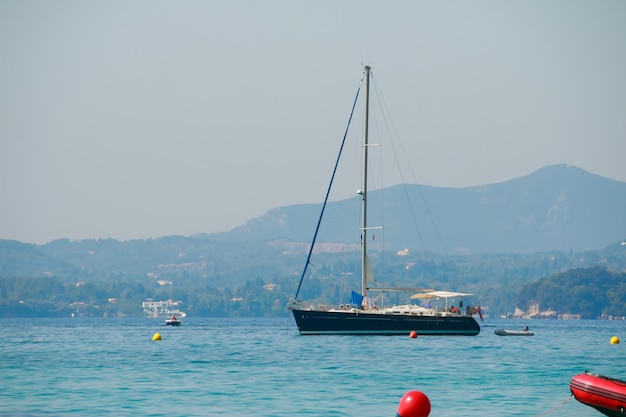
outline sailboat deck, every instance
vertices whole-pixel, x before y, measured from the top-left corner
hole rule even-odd
[[[411,305],[402,305],[383,308],[362,309],[353,307],[347,308],[344,307],[327,309],[324,305],[317,308],[312,307],[304,310],[314,311],[312,310],[340,313],[372,314],[377,315],[406,315],[438,317],[461,317],[464,315],[460,312],[455,312],[419,306]]]

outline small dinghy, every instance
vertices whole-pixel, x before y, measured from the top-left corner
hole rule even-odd
[[[621,380],[601,375],[592,374],[585,370],[585,373],[574,376],[569,383],[571,393],[577,401],[594,408],[605,415],[612,417],[622,417],[626,415],[626,381]]]
[[[534,336],[533,332],[529,330],[519,330],[499,329],[495,329],[494,333],[499,336]]]
[[[173,317],[165,322],[166,326],[179,326],[181,323],[180,319],[179,321],[174,315]]]

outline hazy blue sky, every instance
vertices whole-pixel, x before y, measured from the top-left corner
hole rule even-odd
[[[0,238],[42,243],[59,238],[114,238],[120,240],[225,231],[278,206],[322,201],[364,61],[370,64],[412,161],[417,181],[426,185],[460,187],[495,183],[526,175],[546,165],[565,163],[620,181],[626,181],[626,1],[500,1],[142,1],[0,0]]]

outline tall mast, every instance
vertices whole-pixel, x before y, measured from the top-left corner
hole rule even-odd
[[[370,66],[366,65],[364,69],[365,73],[365,103],[364,126],[363,146],[362,147],[363,157],[362,176],[362,223],[361,227],[362,231],[361,257],[362,269],[362,295],[367,296],[367,283],[366,285],[368,267],[367,266],[367,200],[368,186],[367,182],[368,174],[368,137],[369,105],[369,98]]]

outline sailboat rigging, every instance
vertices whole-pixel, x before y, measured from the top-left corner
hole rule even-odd
[[[480,331],[480,327],[472,315],[472,309],[462,310],[458,308],[453,309],[447,304],[450,299],[461,299],[472,295],[455,292],[436,291],[432,289],[422,289],[416,294],[412,295],[411,299],[428,300],[424,306],[412,303],[389,307],[378,307],[368,293],[369,290],[388,291],[392,289],[370,288],[368,284],[372,281],[373,273],[368,256],[368,235],[373,228],[368,223],[368,179],[369,137],[369,104],[371,67],[366,65],[363,72],[364,96],[365,104],[362,149],[362,189],[357,192],[361,199],[361,293],[352,292],[350,303],[336,308],[332,307],[307,305],[297,299],[309,265],[322,220],[360,92],[360,87],[356,94],[344,136],[306,260],[294,298],[288,307],[292,312],[301,335],[337,334],[368,335],[385,335],[408,334],[413,330],[422,335],[477,335]],[[429,301],[442,298],[446,305],[441,308],[432,306]],[[397,290],[410,290],[405,288]]]

